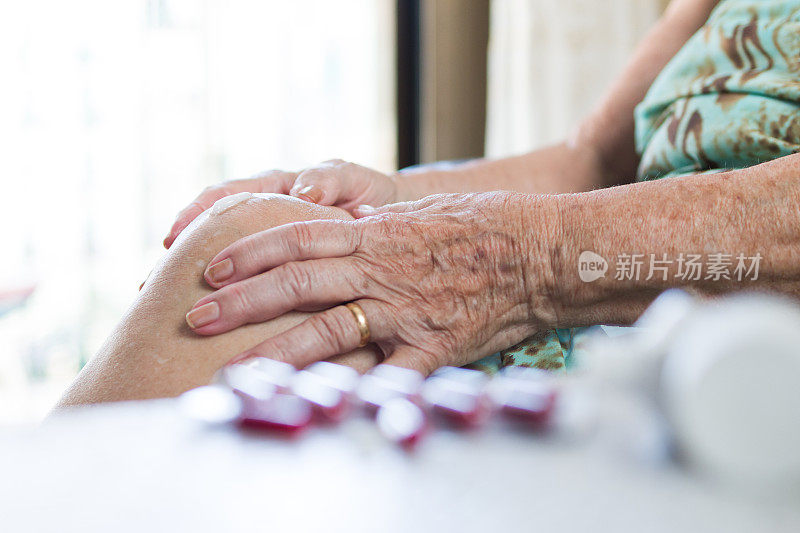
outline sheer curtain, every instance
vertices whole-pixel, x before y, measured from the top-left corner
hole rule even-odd
[[[25,306],[0,316],[0,423],[31,420],[41,415],[104,339],[131,300],[161,250],[160,244],[176,213],[205,185],[271,168],[296,168],[334,157],[347,158],[388,171],[395,166],[394,55],[394,2],[390,0],[131,0],[28,0],[4,4],[0,21],[0,140],[3,204],[0,214],[0,293],[35,283],[36,291]]]
[[[594,104],[624,63],[638,41],[663,10],[666,0],[492,0],[490,30],[487,127],[487,156],[500,156],[523,152],[537,146],[563,138]]]

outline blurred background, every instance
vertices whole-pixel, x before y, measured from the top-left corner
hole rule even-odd
[[[298,169],[335,156],[386,171],[418,163],[519,153],[563,137],[592,106],[640,38],[663,10],[664,0],[296,0],[31,0],[4,3],[0,27],[0,152],[3,197],[0,226],[0,426],[38,422],[116,324],[162,250],[161,243],[176,213],[206,185],[272,168]]]

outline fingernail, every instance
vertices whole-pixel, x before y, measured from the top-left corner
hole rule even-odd
[[[219,304],[216,302],[209,302],[188,312],[186,316],[186,321],[189,326],[194,329],[207,325],[215,321],[219,318],[220,314]]]
[[[376,210],[374,206],[368,205],[361,205],[357,207],[358,211],[367,214],[365,213],[370,213],[375,211]]]
[[[323,195],[317,186],[314,185],[310,185],[303,188],[297,192],[298,197],[301,197],[305,200],[313,203],[317,203],[321,200]]]
[[[213,283],[221,283],[230,278],[234,272],[234,267],[231,258],[227,258],[209,266],[206,271],[206,278]]]

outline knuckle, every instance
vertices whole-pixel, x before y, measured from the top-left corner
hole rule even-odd
[[[348,241],[347,245],[349,250],[353,251],[357,251],[363,249],[364,239],[364,230],[363,226],[356,223],[350,223],[349,226],[352,229],[346,233]]]
[[[260,256],[261,248],[258,238],[255,235],[244,238],[230,245],[229,252],[229,257],[231,257],[235,265],[244,271],[249,272],[257,265]]]
[[[221,294],[222,305],[227,308],[224,313],[236,322],[246,320],[253,307],[253,302],[249,295],[251,291],[248,290],[240,284],[234,284],[220,290]]]
[[[215,200],[232,194],[232,193],[226,181],[225,183],[217,184],[206,187],[202,192],[201,196],[210,200],[213,199]]]
[[[338,353],[348,350],[350,347],[347,342],[347,332],[350,326],[346,322],[342,312],[327,312],[315,316],[310,322],[310,326],[317,337]]]
[[[440,365],[438,358],[433,354],[427,351],[419,351],[411,358],[416,369],[425,375],[429,374],[438,368]]]
[[[251,192],[288,192],[298,173],[294,172],[289,172],[278,169],[272,169],[257,173],[249,178],[253,184],[254,190]]]
[[[178,218],[182,218],[189,217],[193,218],[207,209],[204,203],[199,200],[195,200],[180,212]]]
[[[297,303],[301,302],[311,286],[311,277],[308,271],[298,263],[291,262],[283,265],[280,269],[280,281],[278,284],[282,289],[284,293],[292,302]]]
[[[305,171],[302,175],[302,182],[307,183],[312,182],[323,185],[332,183],[337,181],[339,177],[336,168],[324,167],[320,168],[313,168]]]
[[[336,166],[339,171],[346,172],[354,172],[362,168],[360,165],[347,161],[341,160],[337,160]]]
[[[374,232],[382,234],[403,231],[406,229],[405,225],[400,214],[393,212],[388,212],[384,213],[379,213],[370,217],[369,219],[362,219],[367,223],[367,227]]]
[[[401,249],[408,246],[414,242],[413,235],[414,227],[406,223],[395,213],[383,213],[376,216],[370,220],[363,219],[366,223],[362,228],[362,233],[360,242],[363,248],[368,248],[374,251],[382,250],[383,251]]]
[[[285,342],[276,340],[270,346],[260,347],[257,354],[263,357],[267,357],[276,361],[286,363],[291,363],[290,358],[284,346]]]
[[[373,243],[380,234],[382,225],[383,214],[379,214],[369,218],[358,219],[352,223],[354,225],[359,241],[360,248],[369,244]]]
[[[291,353],[293,345],[291,338],[287,335],[279,335],[262,344],[260,352],[261,356],[269,358],[280,362],[291,363]]]
[[[290,238],[286,241],[287,250],[291,257],[301,257],[311,253],[314,249],[315,241],[310,225],[306,223],[301,222],[290,225]]]

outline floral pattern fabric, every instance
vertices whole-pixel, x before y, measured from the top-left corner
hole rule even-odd
[[[636,147],[641,159],[636,179],[647,180],[743,168],[800,151],[800,0],[722,0],[699,31],[693,35],[661,72],[635,111]],[[587,335],[587,328],[543,331],[511,347],[467,366],[492,374],[508,366],[522,366],[563,373],[575,366]]]

